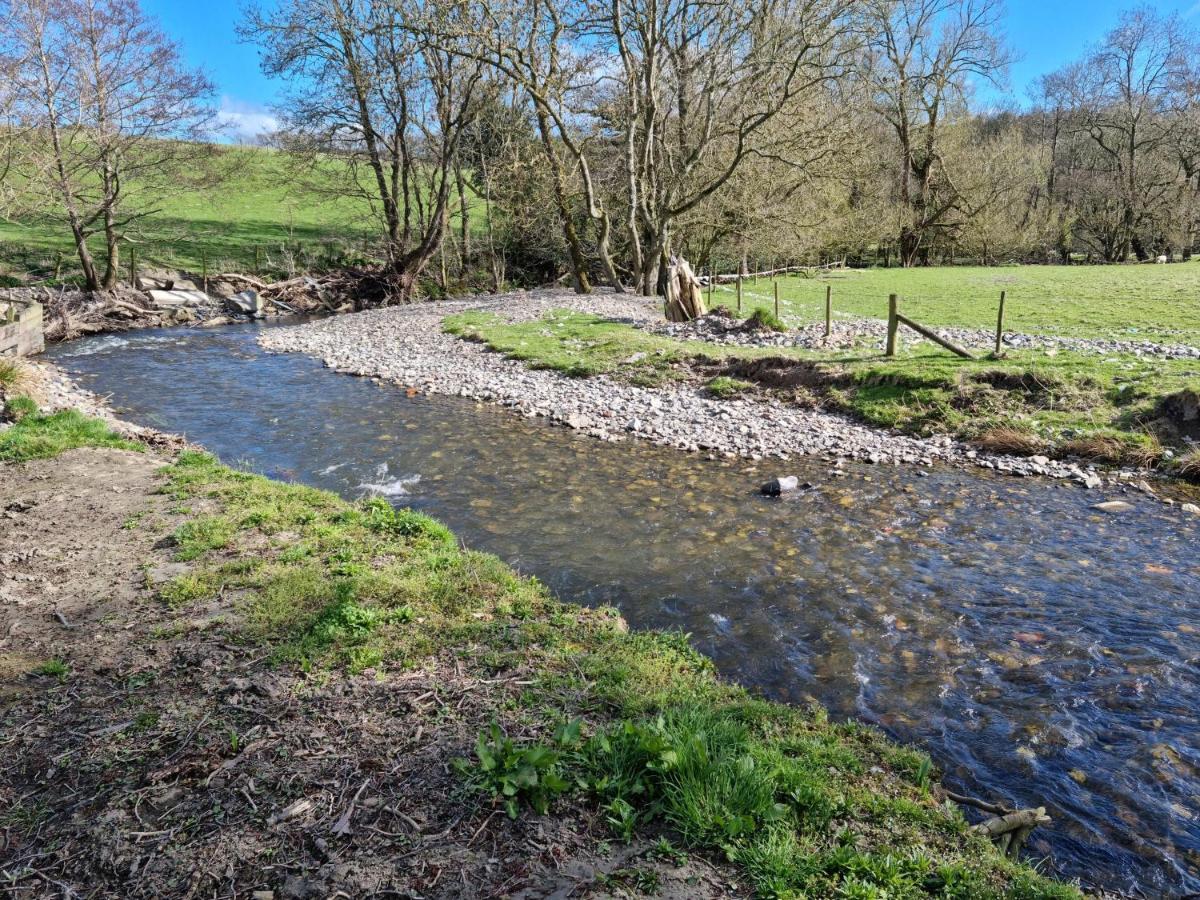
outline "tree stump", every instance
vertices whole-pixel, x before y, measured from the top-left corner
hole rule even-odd
[[[666,318],[672,322],[684,322],[697,318],[707,313],[700,284],[688,262],[683,257],[673,257],[668,272],[665,310]]]

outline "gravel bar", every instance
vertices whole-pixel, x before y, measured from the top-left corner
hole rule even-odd
[[[714,400],[692,386],[637,387],[608,377],[572,378],[551,371],[533,370],[482,345],[443,332],[444,317],[470,310],[493,312],[510,321],[531,321],[554,309],[571,309],[656,329],[664,323],[657,303],[651,299],[602,293],[583,298],[564,290],[542,290],[478,298],[371,310],[263,332],[258,341],[263,348],[275,352],[299,352],[322,359],[327,366],[339,372],[375,378],[429,393],[463,397],[501,405],[527,417],[543,417],[608,442],[639,438],[686,451],[761,459],[802,455],[885,464],[931,465],[937,462],[985,468],[1015,475],[1039,475],[1073,480],[1087,487],[1100,488],[1106,481],[1095,468],[1038,457],[1025,458],[981,453],[945,436],[921,439],[859,424],[834,413],[801,409],[770,399]],[[1138,472],[1111,473],[1114,484],[1143,477]]]

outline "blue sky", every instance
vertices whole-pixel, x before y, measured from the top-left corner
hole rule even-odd
[[[242,0],[142,0],[145,10],[160,20],[168,32],[180,42],[190,63],[205,70],[216,83],[221,99],[222,115],[234,134],[243,138],[271,128],[270,106],[277,96],[280,86],[260,73],[257,49],[239,42],[234,30],[241,17]],[[1085,47],[1099,39],[1115,22],[1120,12],[1136,4],[1136,0],[1008,0],[1004,27],[1009,45],[1019,58],[1011,70],[1012,92],[1023,102],[1026,86],[1041,74],[1053,70],[1079,56]],[[1165,0],[1150,4],[1163,13],[1178,12],[1200,28],[1200,0]]]

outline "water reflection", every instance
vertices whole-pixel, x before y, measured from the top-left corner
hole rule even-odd
[[[311,359],[260,354],[249,328],[104,337],[58,349],[51,354],[134,420],[185,433],[231,462],[354,495],[373,490],[442,518],[470,544],[499,554],[567,599],[619,606],[634,626],[682,627],[727,672],[775,697],[801,702],[816,698],[839,716],[859,715],[931,750],[953,787],[1049,808],[1055,825],[1034,835],[1033,850],[1051,857],[1054,871],[1093,884],[1170,895],[1200,888],[1200,740],[1194,712],[1200,702],[1200,549],[1195,519],[1132,497],[1135,509],[1118,517],[1091,510],[1097,496],[1071,486],[943,470],[918,478],[915,471],[851,466],[837,479],[818,461],[793,461],[786,469],[818,487],[791,500],[769,501],[753,491],[773,470],[703,460],[643,445],[608,445],[468,401],[410,396],[395,388],[329,373]]]

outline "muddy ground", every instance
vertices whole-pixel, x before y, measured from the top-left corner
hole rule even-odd
[[[238,596],[221,596],[204,608],[175,611],[157,597],[156,586],[188,568],[172,559],[168,536],[186,515],[160,488],[165,457],[152,452],[76,449],[56,459],[0,467],[0,890],[13,897],[206,897],[210,898],[457,897],[634,897],[657,887],[658,896],[680,898],[742,896],[735,873],[694,856],[683,861],[654,859],[650,843],[610,843],[610,829],[583,806],[511,821],[484,797],[466,792],[448,765],[454,757],[469,755],[476,736],[508,695],[522,691],[520,670],[481,680],[448,657],[416,671],[379,675],[307,674],[272,664],[263,648],[240,637]]]

